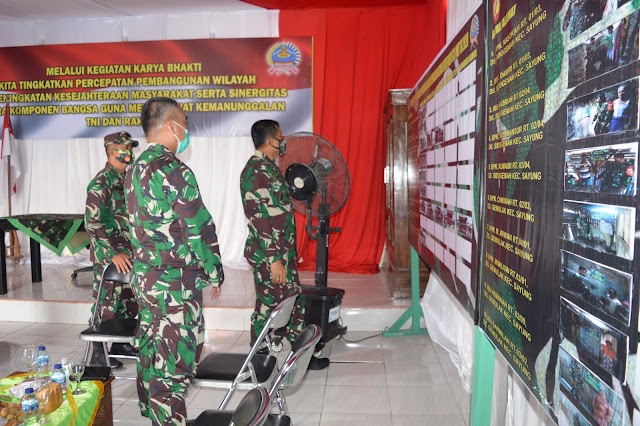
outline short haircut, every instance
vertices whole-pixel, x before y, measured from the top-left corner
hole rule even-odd
[[[260,146],[264,145],[269,137],[275,137],[277,133],[279,127],[279,123],[273,120],[266,119],[264,120],[260,120],[254,123],[251,128],[251,134],[255,148],[259,148]]]
[[[141,117],[141,124],[146,137],[149,133],[149,132],[161,126],[166,120],[175,116],[176,115],[176,111],[179,107],[179,103],[173,99],[165,97],[154,97],[146,101],[142,108]]]

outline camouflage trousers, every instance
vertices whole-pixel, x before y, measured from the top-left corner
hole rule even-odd
[[[101,294],[98,300],[97,293],[100,283],[105,265],[98,264],[94,264],[93,269],[94,280],[93,283],[93,297],[96,301],[91,309],[92,315],[95,309],[97,303],[100,307],[100,315],[103,320],[118,318],[135,318],[138,312],[138,303],[134,295],[130,284],[123,284],[106,281],[103,284]]]
[[[253,345],[262,331],[273,309],[283,300],[295,294],[299,295],[293,308],[290,320],[287,326],[282,329],[276,331],[277,334],[287,338],[292,344],[304,327],[305,313],[305,300],[301,293],[295,259],[287,261],[286,267],[287,275],[285,284],[274,284],[271,279],[271,274],[268,262],[263,262],[254,266],[253,271],[256,296],[255,308],[251,318],[251,344]]]
[[[137,365],[137,390],[141,415],[150,417],[153,425],[185,425],[187,418],[185,395],[191,380],[195,374],[196,366],[201,353],[204,339],[204,321],[202,313],[202,291],[196,289],[195,284],[197,278],[203,273],[199,270],[168,268],[164,270],[151,268],[140,273],[136,271],[133,276],[132,283],[140,306],[138,326],[134,344],[139,350],[139,359]]]

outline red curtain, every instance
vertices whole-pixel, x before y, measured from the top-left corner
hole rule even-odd
[[[345,8],[302,10],[284,10],[280,12],[280,36],[314,36],[314,132],[334,143],[345,158],[350,172],[351,190],[347,203],[340,211],[330,217],[330,226],[343,228],[341,233],[331,233],[329,239],[329,270],[356,273],[373,273],[377,271],[385,240],[385,188],[383,177],[385,162],[385,122],[383,112],[388,90],[395,88],[412,88],[445,43],[446,0],[437,0],[425,5],[366,8]],[[316,244],[309,239],[305,230],[306,218],[297,214],[298,236],[298,254],[304,261],[298,266],[304,270],[315,270]]]

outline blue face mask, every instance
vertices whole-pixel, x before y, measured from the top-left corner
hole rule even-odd
[[[183,127],[179,124],[177,122],[173,121],[174,123],[184,130],[185,134],[183,140],[179,140],[177,136],[174,131],[174,136],[178,141],[178,145],[176,153],[179,154],[185,151],[189,145],[190,141],[189,133],[188,130]]]

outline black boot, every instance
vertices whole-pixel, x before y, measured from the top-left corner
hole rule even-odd
[[[309,363],[308,370],[322,370],[326,368],[330,365],[330,360],[327,358],[320,358],[313,356],[312,356],[310,361]]]
[[[107,366],[107,363],[103,348],[101,343],[92,343],[92,351],[87,364],[89,366],[100,366],[104,367]],[[116,359],[110,359],[111,367],[112,369],[116,369],[122,367],[122,363]]]
[[[138,357],[138,350],[130,344],[126,343],[113,343],[110,350],[110,354],[115,355],[120,355]]]

